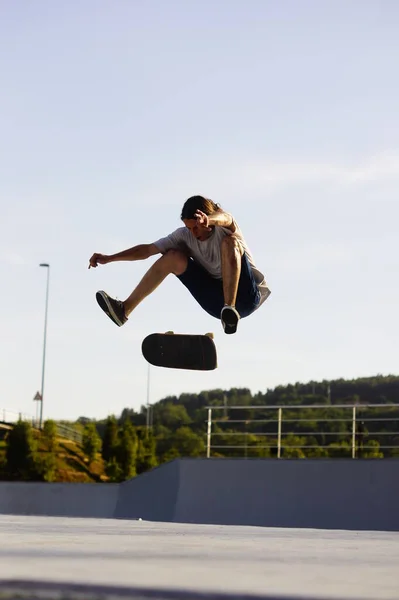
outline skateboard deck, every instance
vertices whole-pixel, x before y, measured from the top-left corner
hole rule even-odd
[[[213,370],[217,368],[217,358],[216,347],[214,343],[212,334],[198,335],[200,334],[176,334],[172,332],[154,333],[147,336],[142,343],[142,353],[145,359],[152,365],[168,368],[195,370]]]

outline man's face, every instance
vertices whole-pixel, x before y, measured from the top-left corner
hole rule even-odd
[[[194,237],[200,241],[204,241],[209,238],[209,237],[212,232],[212,227],[205,227],[199,224],[196,219],[184,219],[183,221],[186,227],[190,230]]]

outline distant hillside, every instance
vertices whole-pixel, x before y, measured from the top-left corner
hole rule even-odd
[[[399,403],[399,376],[393,375],[384,376],[378,375],[373,377],[348,380],[342,379],[318,382],[298,383],[282,386],[252,395],[248,388],[232,388],[228,390],[215,389],[194,394],[183,393],[179,396],[168,396],[152,405],[153,421],[157,421],[164,411],[164,405],[183,406],[190,419],[195,421],[198,416],[198,411],[204,410],[207,406],[222,406],[273,405],[282,406],[287,405],[322,404],[331,405],[356,403],[365,404],[374,404]],[[119,418],[120,422],[129,417],[136,425],[145,425],[146,407],[142,406],[139,412],[129,408],[124,409]],[[201,418],[206,414],[201,413]],[[85,420],[84,416],[81,420]]]
[[[62,423],[81,435],[82,443],[78,443],[56,436],[51,444],[49,433],[57,425],[47,420],[43,432],[33,429],[29,423],[21,422],[11,430],[0,431],[0,479],[90,482],[124,481],[176,457],[206,457],[207,451],[208,406],[212,406],[211,457],[253,457],[266,458],[279,456],[284,459],[329,458],[349,458],[355,453],[355,457],[380,459],[399,456],[399,376],[378,376],[367,378],[301,383],[278,387],[253,394],[246,388],[217,389],[164,398],[150,407],[149,416],[145,405],[138,411],[126,407],[120,415],[96,421],[83,416],[73,423]],[[351,404],[357,404],[354,430]],[[7,448],[11,448],[11,439],[13,446],[12,456],[7,457]],[[278,425],[279,411],[282,415],[281,429]]]
[[[377,375],[373,377],[348,380],[342,379],[327,381],[289,384],[253,394],[246,388],[216,389],[193,394],[184,393],[179,396],[169,396],[152,405],[150,416],[151,430],[155,438],[157,462],[163,462],[177,456],[203,456],[205,453],[207,406],[224,407],[224,410],[213,411],[213,418],[220,417],[222,421],[212,425],[213,436],[224,437],[225,446],[235,446],[239,442],[246,444],[246,456],[275,456],[277,439],[276,411],[246,409],[230,410],[234,406],[285,406],[322,405],[331,407],[327,412],[320,409],[311,413],[307,410],[284,411],[284,418],[292,421],[289,428],[292,435],[288,436],[287,426],[283,431],[286,443],[302,449],[297,452],[285,448],[282,457],[351,456],[352,414],[346,409],[334,408],[338,405],[364,404],[377,404],[381,408],[358,411],[358,417],[363,423],[363,437],[367,442],[367,449],[363,449],[363,457],[386,457],[398,455],[399,437],[399,376],[393,375],[385,376]],[[145,427],[148,409],[144,405],[138,412],[126,407],[117,420],[120,425],[128,420],[135,426]],[[224,456],[241,455],[243,449],[219,448],[211,455]],[[100,435],[104,434],[105,420],[96,423]],[[384,408],[384,404],[397,404],[398,408]],[[326,423],[326,417],[334,420]],[[381,449],[382,445],[393,447]]]

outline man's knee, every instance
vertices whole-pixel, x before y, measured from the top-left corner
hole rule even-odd
[[[243,249],[239,241],[236,236],[232,235],[226,235],[222,240],[221,244],[222,248],[222,251],[234,252],[234,251],[239,253],[241,256],[243,253]]]
[[[168,266],[170,272],[176,275],[180,275],[184,273],[187,267],[188,257],[184,253],[179,250],[171,249],[164,254],[163,259]]]

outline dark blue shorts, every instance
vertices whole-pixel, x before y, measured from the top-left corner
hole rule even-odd
[[[209,274],[200,264],[193,259],[189,257],[186,271],[178,277],[205,311],[212,316],[220,319],[220,314],[224,304],[223,283],[221,279],[216,279]],[[246,254],[242,255],[241,269],[236,302],[236,308],[239,313],[241,318],[248,316],[258,307],[261,296]]]

